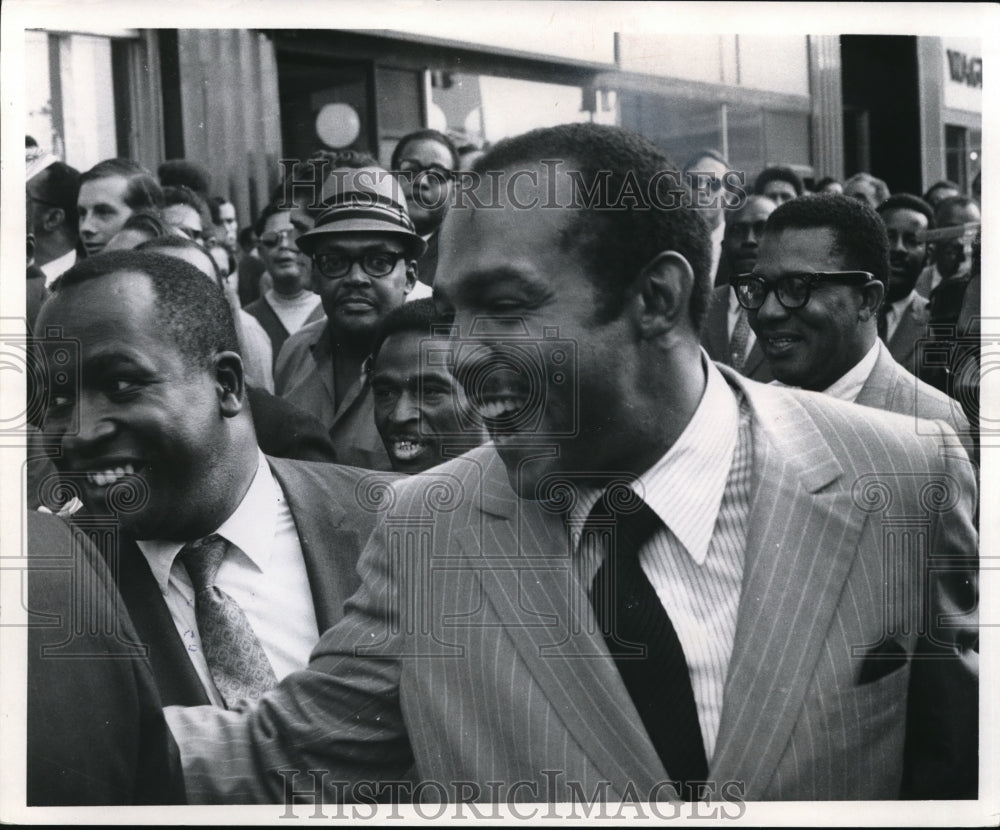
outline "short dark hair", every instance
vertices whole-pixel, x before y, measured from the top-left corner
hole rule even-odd
[[[939,202],[934,208],[934,214],[936,223],[941,226],[941,217],[948,211],[954,208],[961,209],[973,206],[977,208],[979,207],[974,200],[967,196],[963,195],[955,195],[947,198]]]
[[[186,205],[194,209],[200,213],[206,208],[206,203],[195,191],[184,185],[172,185],[163,187],[164,201],[164,206],[181,205]]]
[[[700,329],[712,287],[710,238],[707,221],[693,208],[690,190],[675,163],[647,138],[622,128],[580,122],[540,129],[496,143],[472,168],[477,172],[499,170],[522,163],[538,163],[544,159],[560,159],[590,187],[603,179],[612,198],[634,182],[646,192],[655,188],[655,201],[665,206],[677,202],[678,189],[683,197],[674,209],[616,204],[607,209],[578,203],[562,212],[569,217],[559,235],[560,248],[577,256],[600,293],[599,318],[612,319],[620,313],[628,292],[642,270],[662,251],[676,251],[686,258],[695,274],[689,309],[690,318],[695,330]]]
[[[256,232],[254,226],[246,226],[239,230],[237,237],[238,244],[242,247],[247,248],[251,247],[256,241]]]
[[[934,212],[930,205],[924,200],[914,194],[904,193],[898,193],[892,195],[878,206],[876,211],[880,216],[889,210],[898,209],[905,209],[917,212],[926,217],[928,223],[927,228],[932,229],[936,226]]]
[[[192,265],[175,257],[148,251],[119,250],[104,252],[80,261],[57,279],[50,288],[54,296],[72,286],[124,271],[132,271],[144,274],[151,280],[159,320],[170,333],[179,350],[191,368],[207,368],[216,354],[222,351],[240,352],[232,315],[222,289]]]
[[[795,191],[797,196],[802,196],[805,189],[802,179],[792,168],[784,166],[770,166],[761,171],[755,180],[753,187],[753,193],[763,196],[766,185],[772,181],[783,181],[791,184]]]
[[[823,188],[831,184],[842,184],[837,178],[830,176],[825,176],[818,181],[817,181],[813,189],[816,192],[821,192]]]
[[[75,235],[78,231],[79,214],[77,208],[80,183],[80,174],[78,170],[60,161],[56,161],[30,179],[27,183],[28,191],[38,200],[52,207],[61,209],[64,214],[64,221],[69,231]]]
[[[217,195],[209,198],[207,202],[212,222],[214,225],[218,225],[222,222],[220,211],[221,206],[227,204],[234,204],[227,198]]]
[[[924,201],[929,203],[933,201],[933,192],[940,189],[953,189],[960,194],[962,193],[962,188],[955,182],[948,180],[938,180],[928,187],[922,198]]]
[[[878,214],[867,204],[857,199],[839,194],[807,194],[779,205],[768,219],[765,228],[765,235],[776,234],[788,229],[813,229],[830,228],[834,236],[834,252],[842,256],[847,269],[867,271],[887,287],[889,268],[888,256],[889,245],[885,226]]]
[[[442,132],[434,129],[422,129],[403,136],[397,143],[391,156],[390,166],[392,170],[397,170],[402,157],[403,151],[408,144],[418,140],[428,139],[433,140],[441,144],[449,151],[452,161],[451,170],[457,170],[460,163],[459,152],[451,138]]]
[[[185,185],[164,186],[164,207],[175,205],[184,205],[190,207],[198,213],[202,223],[202,232],[205,237],[213,237],[215,232],[214,225],[211,220],[211,215],[206,200],[198,193]]]
[[[264,227],[266,222],[270,217],[283,212],[287,212],[291,210],[290,205],[279,200],[272,200],[265,205],[251,229],[244,230],[250,230],[259,238],[264,232]]]
[[[150,233],[152,238],[168,235],[170,233],[170,229],[157,214],[141,211],[131,213],[120,230],[137,230]]]
[[[393,334],[413,331],[431,337],[434,326],[450,326],[455,318],[453,312],[440,310],[430,297],[404,303],[388,312],[377,327],[372,350],[370,363],[372,367],[385,340]]]
[[[200,165],[185,159],[169,159],[159,165],[157,172],[161,185],[165,187],[172,186],[184,186],[194,191],[206,199],[210,189],[211,177],[207,170]]]
[[[203,245],[184,235],[169,233],[152,238],[141,243],[132,250],[145,251],[161,251],[165,249],[178,249],[195,250],[205,255],[212,266],[216,279],[220,278],[219,268],[208,249]]]
[[[151,172],[137,162],[122,158],[113,158],[100,162],[80,176],[79,182],[81,187],[87,182],[104,178],[119,177],[127,180],[127,186],[124,195],[124,203],[134,211],[158,212],[164,205],[162,188]]]

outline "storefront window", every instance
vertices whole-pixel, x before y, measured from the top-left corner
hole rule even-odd
[[[429,126],[452,133],[480,146],[536,128],[574,122],[617,123],[617,103],[613,94],[599,92],[592,103],[594,112],[584,108],[584,92],[581,87],[465,73],[431,72],[431,97],[428,115]]]

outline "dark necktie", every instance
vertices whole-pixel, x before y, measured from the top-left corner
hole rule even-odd
[[[277,681],[272,667],[251,625],[239,604],[214,584],[217,573],[225,557],[229,543],[216,533],[199,540],[186,544],[179,554],[190,576],[196,595],[195,611],[203,651],[216,687],[228,707],[243,698],[255,699],[275,685]]]
[[[886,343],[888,342],[888,314],[889,308],[888,304],[883,303],[877,313],[877,333],[879,338]]]
[[[608,510],[604,496],[587,518],[583,534],[594,533],[604,540],[606,555],[593,581],[591,599],[601,631],[620,674],[664,766],[685,801],[696,797],[688,783],[707,780],[707,761],[688,668],[682,646],[669,617],[639,563],[639,550],[662,525],[661,519],[636,495],[626,513],[624,509]]]

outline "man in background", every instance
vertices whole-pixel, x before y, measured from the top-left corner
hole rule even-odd
[[[46,156],[29,166],[26,185],[28,198],[33,202],[33,219],[29,230],[35,236],[34,262],[45,275],[45,284],[49,285],[76,262],[79,233],[77,203],[80,186],[80,174],[76,169],[50,156]]]
[[[380,324],[371,355],[369,373],[374,405],[375,424],[395,472],[410,474],[422,472],[457,456],[482,443],[486,436],[480,420],[455,376],[454,342],[449,342],[451,316],[438,312],[432,299],[423,299],[403,304],[387,314]]]
[[[756,263],[766,221],[777,205],[770,198],[759,195],[750,195],[741,208],[727,213],[720,271],[725,269],[727,276],[725,284],[715,286],[702,331],[702,344],[712,359],[727,364],[751,379],[766,382],[772,380],[773,375],[755,335],[749,324],[748,313],[739,302],[730,282],[740,275],[752,272]]]
[[[315,222],[315,227],[297,237],[297,247],[312,258],[314,283],[320,296],[325,318],[306,325],[286,340],[275,364],[275,387],[277,394],[318,418],[327,426],[341,463],[380,470],[392,469],[375,427],[371,391],[363,372],[379,324],[386,314],[403,303],[415,280],[416,262],[425,246],[410,220],[395,177],[380,167],[333,169],[329,181],[336,182],[336,190],[324,188],[325,210]]]
[[[141,165],[128,159],[115,158],[100,162],[81,176],[77,207],[78,207],[80,238],[88,257],[100,253],[109,240],[122,228],[126,220],[135,212],[145,211],[158,214],[163,206],[163,192],[155,177]]]

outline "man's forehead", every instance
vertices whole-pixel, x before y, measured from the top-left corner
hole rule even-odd
[[[49,325],[65,325],[79,319],[82,303],[86,300],[89,316],[99,315],[111,319],[127,318],[134,315],[136,309],[147,305],[151,307],[156,303],[156,297],[151,278],[145,273],[132,270],[114,272],[60,288],[43,305],[39,314],[39,328]]]
[[[777,231],[766,231],[761,242],[758,267],[777,262],[787,262],[799,265],[811,264],[818,270],[836,264],[839,268],[841,256],[835,252],[835,234],[832,226],[805,228],[787,228]]]

